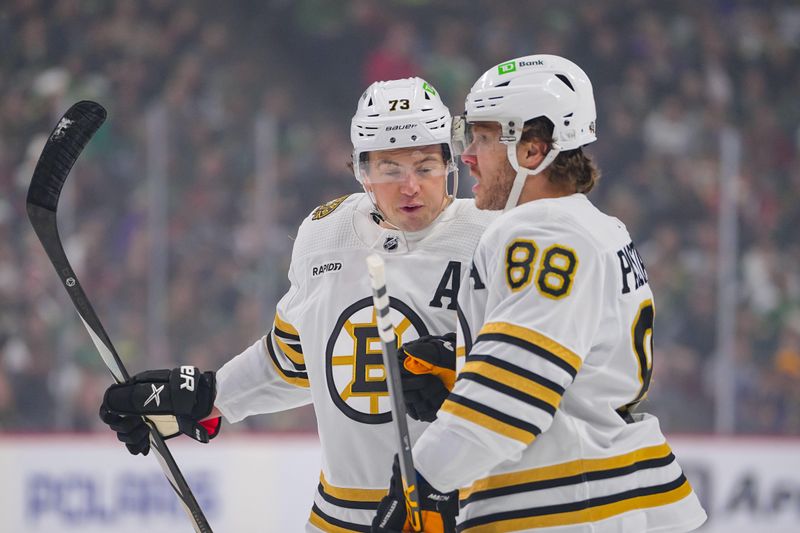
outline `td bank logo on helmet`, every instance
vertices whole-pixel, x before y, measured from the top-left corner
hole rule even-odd
[[[518,67],[544,66],[544,61],[541,59],[530,61],[526,61],[522,60],[518,61],[514,60],[498,65],[498,75],[507,74],[516,71]]]

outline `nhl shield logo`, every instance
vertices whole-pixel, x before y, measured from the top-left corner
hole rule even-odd
[[[397,249],[399,245],[399,240],[398,236],[387,236],[383,244],[384,249],[388,251],[393,251]]]

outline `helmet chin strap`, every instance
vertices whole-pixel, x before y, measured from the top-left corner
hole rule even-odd
[[[388,219],[379,207],[373,192],[367,188],[363,182],[362,187],[368,196],[372,204],[373,208],[371,215],[374,222],[379,225],[383,223],[389,226],[389,228],[401,232],[403,231]]]
[[[503,211],[507,211],[517,206],[523,187],[528,176],[532,176],[537,175],[547,168],[561,151],[560,147],[555,143],[553,143],[551,149],[539,165],[534,169],[530,169],[520,166],[517,159],[516,148],[516,143],[509,143],[507,146],[507,157],[510,163],[516,172],[513,184]]]
[[[453,160],[447,165],[452,169],[453,175],[453,187],[451,196],[453,200],[457,197],[459,180],[459,176],[458,165]],[[447,176],[444,178],[447,179]]]

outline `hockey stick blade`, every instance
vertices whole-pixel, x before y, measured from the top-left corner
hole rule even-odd
[[[397,352],[397,342],[393,324],[389,318],[391,300],[385,283],[385,263],[378,254],[369,255],[366,260],[373,293],[373,304],[375,309],[378,332],[381,341],[384,364],[392,413],[392,420],[398,441],[398,449],[399,463],[408,514],[408,519],[413,531],[418,532],[422,531],[418,485],[411,450],[411,442],[406,415],[406,411]]]
[[[61,190],[72,167],[86,145],[106,119],[106,110],[99,104],[89,101],[81,101],[72,106],[59,121],[47,141],[35,168],[26,203],[39,206],[50,211],[56,211]]]
[[[96,315],[77,280],[65,255],[59,238],[56,217],[59,198],[70,171],[83,149],[105,120],[107,111],[95,102],[81,101],[70,108],[60,120],[47,140],[36,166],[27,196],[27,213],[34,229],[85,325],[104,361],[117,382],[127,381],[129,377]]]
[[[72,167],[86,145],[105,120],[107,111],[100,105],[90,101],[81,101],[71,107],[60,120],[49,137],[38,160],[28,192],[26,206],[32,226],[98,351],[115,380],[119,383],[129,380],[129,375],[83,290],[66,256],[59,236],[57,224],[57,208],[61,191]],[[196,532],[201,533],[213,532],[171,453],[153,424],[145,418],[150,428],[150,442],[164,473],[182,504]]]

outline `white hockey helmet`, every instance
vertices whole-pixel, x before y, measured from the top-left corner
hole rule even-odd
[[[527,176],[538,174],[546,168],[561,151],[577,149],[596,140],[595,127],[596,111],[592,85],[584,71],[570,60],[554,55],[539,54],[521,57],[498,64],[487,71],[476,81],[466,98],[465,107],[465,119],[467,123],[480,122],[498,122],[501,127],[500,141],[508,146],[507,152],[509,161],[517,173],[513,187],[505,208],[515,207]],[[547,117],[553,124],[553,142],[550,152],[536,169],[519,168],[516,154],[516,144],[521,140],[524,122],[539,117]],[[455,132],[464,131],[463,125],[456,124]],[[456,139],[457,143],[465,140]]]
[[[359,100],[356,112],[351,122],[351,139],[353,146],[352,158],[355,176],[363,185],[364,177],[360,165],[364,159],[361,155],[371,151],[441,144],[446,145],[448,152],[444,154],[449,166],[454,168],[451,135],[452,118],[449,110],[443,103],[438,93],[429,83],[418,77],[376,82],[369,86]]]

